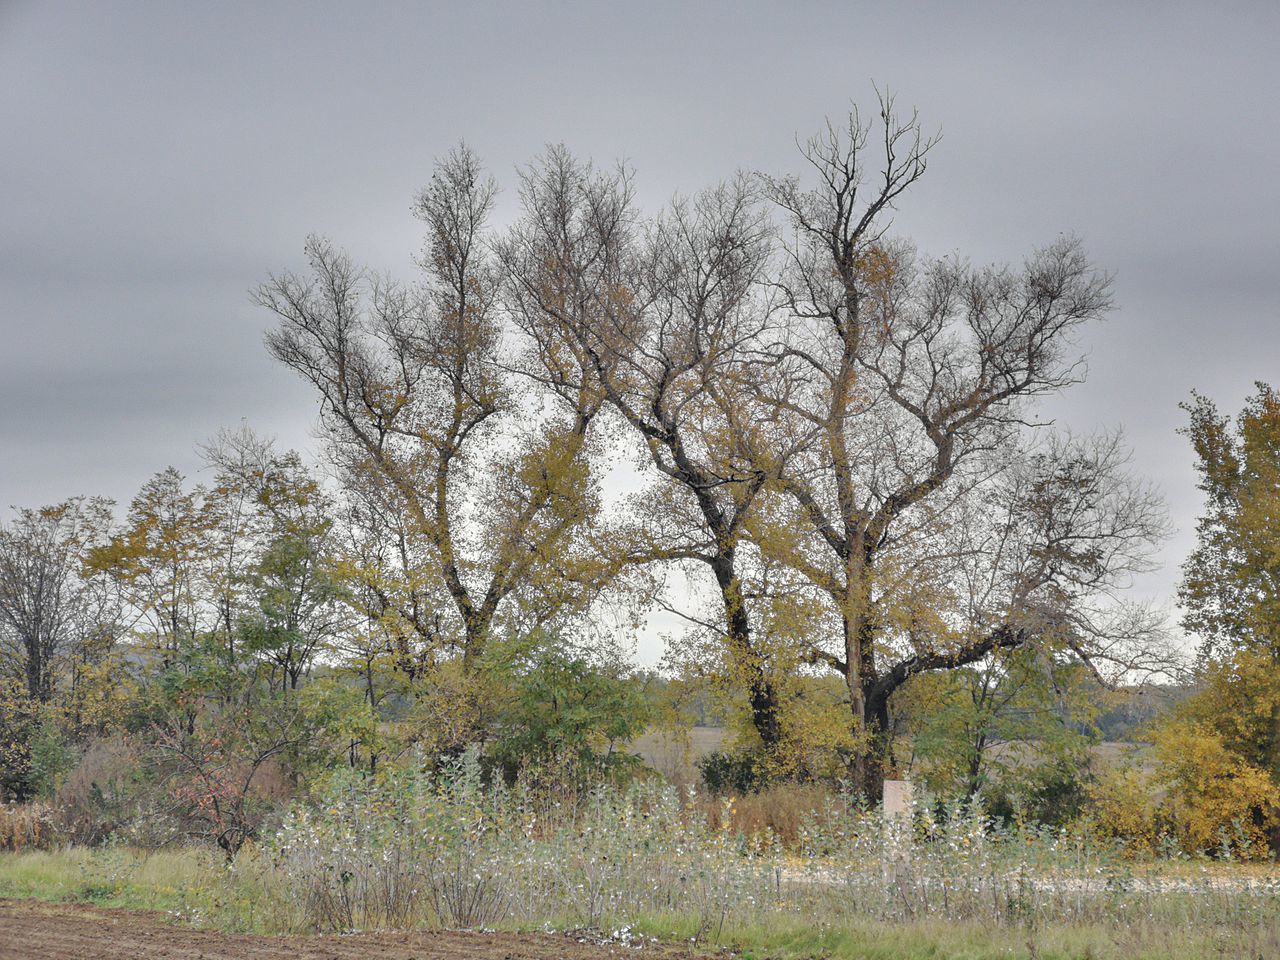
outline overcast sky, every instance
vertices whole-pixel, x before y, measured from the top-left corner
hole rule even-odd
[[[1171,598],[1200,504],[1178,404],[1195,388],[1237,410],[1256,379],[1280,382],[1280,188],[1280,4],[1171,3],[580,3],[0,3],[0,505],[34,506],[87,492],[128,500],[147,477],[169,463],[195,474],[194,443],[242,420],[306,451],[316,406],[303,386],[268,360],[260,340],[269,321],[246,294],[271,270],[300,266],[304,235],[320,231],[369,264],[406,275],[421,238],[408,206],[437,156],[465,138],[508,185],[512,169],[554,141],[602,161],[629,159],[649,206],[731,175],[737,168],[798,171],[793,141],[888,84],[943,137],[926,176],[901,202],[895,228],[932,254],[958,252],[978,262],[1014,260],[1065,231],[1081,236],[1094,260],[1116,274],[1116,311],[1088,336],[1089,380],[1052,404],[1059,422],[1079,430],[1123,426],[1135,452],[1135,466],[1163,489],[1178,531],[1143,590]]]

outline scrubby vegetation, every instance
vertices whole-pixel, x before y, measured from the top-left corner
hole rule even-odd
[[[581,929],[622,940],[648,935],[790,955],[868,956],[869,936],[897,951],[877,955],[910,957],[932,944],[978,956],[1151,956],[1176,946],[1187,957],[1268,955],[1280,926],[1280,874],[1239,867],[1228,837],[1214,860],[1154,858],[1085,829],[1064,830],[994,820],[978,804],[919,804],[908,815],[887,819],[846,796],[834,795],[806,814],[790,842],[768,829],[750,833],[736,827],[734,798],[700,799],[650,777],[622,785],[606,780],[568,790],[565,779],[486,780],[474,751],[435,774],[404,770],[375,777],[339,774],[312,801],[297,804],[270,834],[226,866],[207,847],[141,856],[121,847],[56,854],[25,854],[0,863],[0,895],[41,895],[165,909],[187,919],[231,929],[267,931],[349,931],[416,926]]]
[[[804,817],[790,843],[768,828],[750,833],[735,827],[734,797],[716,799],[717,817],[694,798],[658,781],[598,785],[575,795],[527,783],[484,785],[477,756],[471,755],[437,776],[397,775],[379,783],[340,777],[320,799],[289,816],[264,848],[274,881],[301,925],[336,930],[401,925],[415,920],[449,926],[485,925],[505,919],[533,925],[554,917],[582,927],[628,926],[651,914],[669,914],[707,938],[729,923],[758,923],[773,913],[809,915],[822,925],[840,916],[882,921],[925,919],[1035,928],[1054,922],[1122,925],[1139,916],[1181,923],[1217,914],[1222,921],[1266,928],[1278,917],[1280,877],[1227,884],[1227,897],[1193,870],[1171,871],[1085,829],[1064,830],[993,820],[979,803],[927,803],[892,819],[835,794]],[[1224,864],[1249,851],[1247,835],[1224,836],[1217,856]]]

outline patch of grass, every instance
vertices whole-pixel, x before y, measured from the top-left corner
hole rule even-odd
[[[927,920],[890,923],[852,918],[844,922],[817,924],[805,916],[784,917],[773,914],[754,922],[728,924],[719,936],[700,940],[706,948],[729,949],[740,960],[989,960],[1170,960],[1215,960],[1280,956],[1280,931],[1244,930],[1226,926],[1192,931],[1139,923],[1124,932],[1098,925],[1055,925],[1035,930]],[[686,915],[649,915],[631,924],[633,933],[669,942],[690,942],[699,934]]]
[[[37,899],[66,902],[89,902],[100,906],[166,912],[183,921],[230,930],[247,930],[259,928],[258,917],[266,915],[258,909],[265,890],[255,876],[252,853],[236,870],[229,870],[220,855],[194,848],[154,851],[143,851],[125,847],[75,848],[0,854],[0,897]]]
[[[887,922],[825,909],[815,914],[804,910],[761,907],[728,917],[720,929],[688,912],[645,912],[628,920],[601,918],[601,933],[618,938],[641,936],[668,942],[696,942],[714,955],[728,948],[741,960],[1074,960],[1222,960],[1230,958],[1280,957],[1280,932],[1267,924],[1242,924],[1206,917],[1180,926],[1137,918],[1125,927],[1092,923],[1049,923],[1034,928],[927,919]],[[178,921],[230,931],[266,933],[291,932],[299,927],[252,848],[245,852],[233,870],[215,852],[193,849],[147,852],[119,847],[0,854],[0,897],[91,902],[102,906],[165,911]],[[572,929],[581,919],[566,915],[510,921],[499,925],[512,930]]]

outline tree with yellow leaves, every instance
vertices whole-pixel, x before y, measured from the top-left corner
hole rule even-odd
[[[1280,851],[1280,394],[1261,382],[1234,424],[1207,398],[1198,394],[1185,406],[1191,418],[1185,432],[1193,444],[1207,509],[1198,522],[1196,547],[1184,565],[1180,593],[1186,630],[1200,638],[1201,690],[1180,707],[1175,719],[1161,728],[1158,740],[1182,831],[1192,846],[1214,847],[1222,830],[1242,831],[1246,846]]]
[[[783,738],[776,673],[753,611],[744,571],[751,562],[747,523],[766,487],[805,436],[789,430],[781,405],[760,400],[785,387],[764,351],[771,338],[772,313],[765,293],[774,235],[749,182],[741,178],[672,203],[658,215],[642,219],[636,210],[628,171],[601,172],[556,147],[522,175],[524,213],[501,250],[513,292],[514,317],[535,346],[539,377],[558,392],[606,404],[628,436],[639,442],[641,461],[654,483],[632,502],[634,523],[615,542],[615,557],[628,564],[677,564],[696,577],[708,573],[720,610],[698,624],[726,655],[720,661],[748,702],[749,727],[767,752]]]
[[[510,373],[513,357],[503,338],[501,274],[495,269],[486,226],[497,188],[465,146],[441,161],[414,209],[427,226],[422,286],[410,288],[363,272],[327,242],[313,238],[306,245],[312,277],[282,274],[261,287],[256,299],[279,319],[266,341],[272,356],[313,385],[321,402],[320,421],[331,455],[340,469],[359,534],[347,570],[361,583],[366,613],[385,630],[399,664],[416,676],[452,650],[459,650],[465,673],[473,674],[496,630],[522,620],[543,626],[591,601],[602,571],[590,562],[590,532],[596,507],[596,481],[590,468],[591,427],[602,402],[591,390],[559,395],[565,401],[546,410]]]

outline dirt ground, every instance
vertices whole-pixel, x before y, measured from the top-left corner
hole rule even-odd
[[[569,935],[451,932],[380,933],[345,936],[315,936],[265,937],[227,934],[192,929],[168,922],[163,915],[136,911],[104,909],[85,905],[0,899],[0,960],[223,960],[464,960],[604,960],[608,958],[688,958],[690,954],[667,947],[588,943]]]

